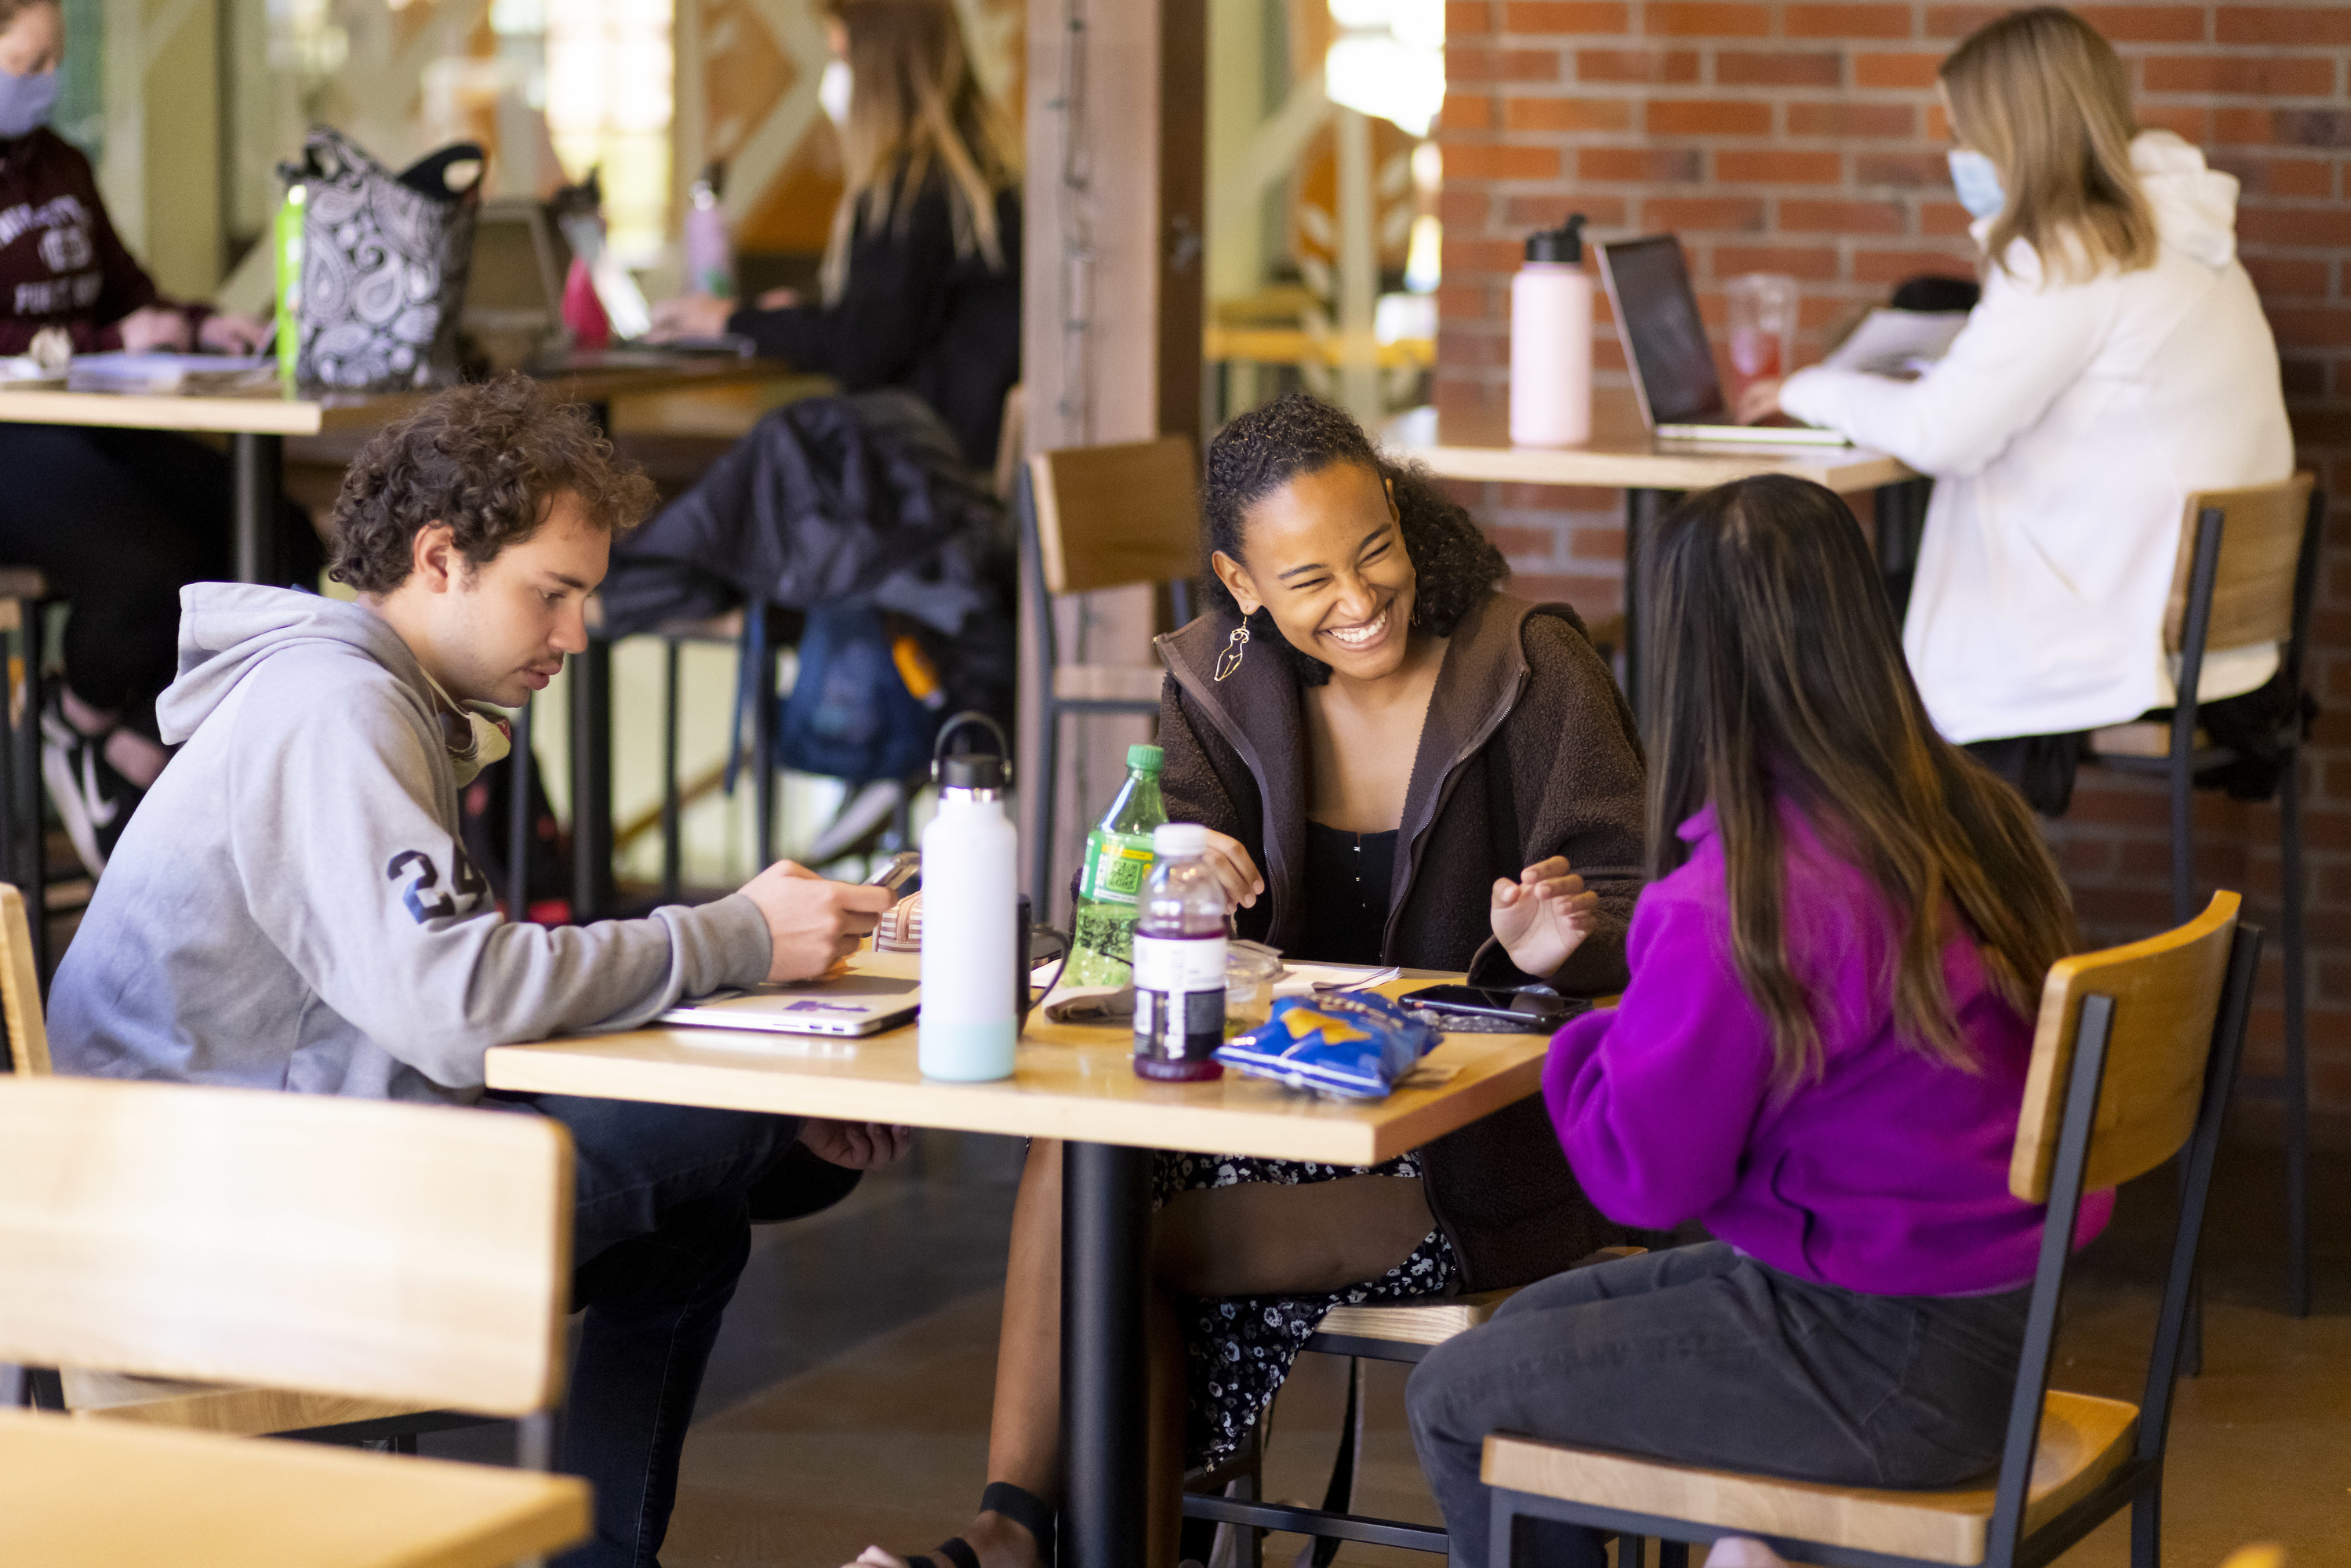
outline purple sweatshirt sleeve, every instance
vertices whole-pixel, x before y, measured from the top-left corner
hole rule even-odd
[[[1742,988],[1729,956],[1719,900],[1711,909],[1691,896],[1685,874],[1652,885],[1636,908],[1627,944],[1632,978],[1618,1008],[1573,1019],[1553,1040],[1543,1077],[1544,1098],[1570,1166],[1587,1196],[1612,1219],[1632,1226],[1666,1229],[1703,1213],[1732,1191],[1771,1079],[1772,1056],[1769,1024]]]

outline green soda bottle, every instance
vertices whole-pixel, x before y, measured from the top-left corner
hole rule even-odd
[[[1157,746],[1134,745],[1127,750],[1129,775],[1102,821],[1088,835],[1065,984],[1089,986],[1120,986],[1132,978],[1133,932],[1140,912],[1139,902],[1154,863],[1152,833],[1167,820],[1159,784],[1165,756]]]

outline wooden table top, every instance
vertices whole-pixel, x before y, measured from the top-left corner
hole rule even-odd
[[[0,422],[286,435],[314,435],[329,431],[373,428],[401,415],[431,394],[427,392],[341,392],[312,389],[295,395],[276,388],[225,394],[140,394],[0,389]],[[565,400],[599,403],[614,398],[754,384],[783,379],[793,373],[777,361],[712,356],[677,359],[622,350],[604,354],[576,356],[571,363],[536,373]]]
[[[318,1445],[170,1430],[53,1414],[0,1409],[0,1562],[15,1564],[172,1564],[176,1568],[497,1568],[584,1539],[590,1526],[589,1487],[580,1479]]]
[[[1381,433],[1382,445],[1397,456],[1421,462],[1438,476],[1463,479],[1621,488],[1698,490],[1768,472],[1810,479],[1843,495],[1916,477],[1916,474],[1895,457],[1858,447],[1728,446],[1723,444],[1657,441],[1647,434],[1630,392],[1595,393],[1593,435],[1587,444],[1573,447],[1516,446],[1510,444],[1505,410],[1441,414],[1433,408],[1417,409],[1391,421]]]
[[[1322,1099],[1235,1072],[1201,1083],[1159,1083],[1134,1075],[1129,1026],[1053,1024],[1032,1012],[1010,1080],[976,1085],[925,1080],[916,1067],[916,1030],[914,1026],[858,1040],[696,1028],[664,1028],[496,1048],[487,1052],[487,1084],[497,1089],[574,1094],[1202,1152],[1369,1166],[1396,1156],[1537,1092],[1549,1038],[1537,1035],[1449,1034],[1423,1064],[1434,1082],[1366,1103]],[[916,956],[867,953],[851,960],[857,968],[899,976],[917,972]],[[1393,996],[1451,977],[1425,973],[1378,988]]]

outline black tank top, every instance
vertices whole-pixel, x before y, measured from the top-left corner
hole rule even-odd
[[[1388,917],[1397,831],[1356,835],[1309,821],[1307,826],[1305,936],[1291,956],[1301,961],[1370,965],[1382,964],[1383,937]]]

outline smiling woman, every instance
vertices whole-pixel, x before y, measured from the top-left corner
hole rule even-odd
[[[1624,941],[1643,862],[1643,768],[1630,714],[1572,610],[1501,594],[1506,564],[1470,518],[1420,473],[1385,462],[1346,413],[1302,396],[1241,414],[1211,444],[1206,488],[1207,536],[1221,603],[1158,643],[1169,673],[1159,721],[1169,818],[1206,825],[1238,930],[1301,959],[1466,970],[1492,986],[1540,980],[1586,996],[1618,989],[1625,974]],[[1162,1155],[1155,1164],[1155,1276],[1183,1317],[1183,1454],[1189,1464],[1229,1454],[1244,1438],[1330,1305],[1522,1285],[1623,1237],[1580,1194],[1535,1100],[1368,1169],[1215,1155]],[[1031,1148],[1015,1215],[990,1444],[988,1500],[962,1539],[987,1568],[1037,1563],[1058,1469],[1060,1148],[1040,1139]],[[1165,1512],[1177,1476],[1172,1462],[1156,1474]],[[904,1561],[875,1550],[859,1561],[886,1568]]]

